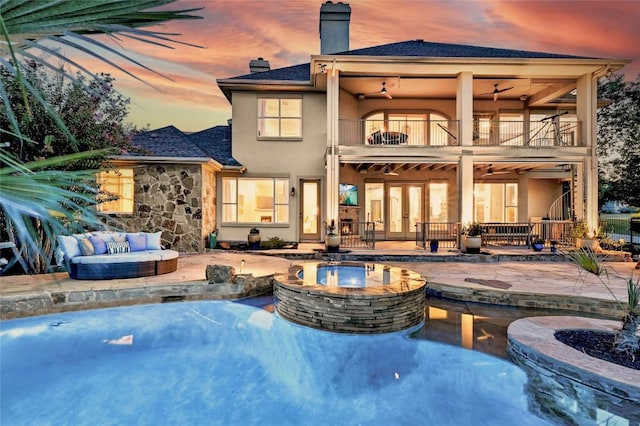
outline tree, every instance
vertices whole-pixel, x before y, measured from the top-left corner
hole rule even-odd
[[[625,82],[622,74],[618,74],[608,78],[601,79],[598,83],[598,94],[600,98],[611,100],[610,104],[599,109],[597,117],[598,127],[598,142],[597,151],[600,162],[599,174],[601,180],[600,201],[617,200],[625,201],[634,206],[640,206],[640,73],[637,77],[635,82],[629,81]]]
[[[87,82],[82,75],[77,75],[75,80],[71,81],[35,62],[31,61],[23,67],[30,83],[42,96],[43,100],[57,112],[77,142],[73,144],[69,136],[62,130],[31,93],[27,93],[27,102],[31,111],[27,111],[19,81],[5,68],[0,66],[0,80],[4,86],[22,134],[33,143],[9,134],[3,137],[7,151],[23,162],[27,162],[59,155],[71,154],[75,152],[94,150],[132,151],[131,137],[136,128],[126,125],[124,121],[128,113],[129,99],[116,92],[113,84],[114,80],[109,74],[99,74]],[[6,110],[0,111],[0,128],[10,128],[11,124]],[[62,167],[66,169],[79,169],[82,165],[72,163]],[[105,156],[100,156],[93,163],[98,166]]]
[[[107,54],[116,55],[130,64],[143,65],[104,43],[87,36],[94,34],[106,34],[122,43],[121,37],[166,47],[175,42],[165,33],[140,29],[178,19],[197,19],[201,17],[188,14],[199,9],[179,10],[148,10],[172,3],[176,0],[94,0],[72,1],[46,0],[0,0],[0,63],[18,84],[26,117],[33,118],[33,105],[39,104],[78,152],[77,141],[62,117],[44,97],[41,89],[36,88],[29,78],[27,59],[57,73],[62,77],[91,88],[89,81],[95,81],[93,73],[74,62],[71,58],[51,47],[56,44],[77,49],[130,75],[135,75],[108,58]],[[93,151],[83,152],[26,163],[0,146],[0,205],[8,226],[12,228],[19,244],[27,246],[36,258],[45,249],[42,244],[42,232],[50,242],[54,235],[65,233],[65,222],[79,215],[89,224],[100,224],[100,216],[89,206],[96,201],[85,194],[93,190],[89,184],[96,170],[61,171],[52,169],[71,162],[78,162],[106,153]],[[46,147],[51,138],[35,142],[25,135],[5,86],[0,79],[0,95],[9,125],[0,129],[3,139],[9,135],[18,139],[21,143],[42,144]],[[78,80],[70,69],[78,70],[87,80]],[[53,66],[50,61],[52,56],[65,66]],[[79,193],[68,188],[81,188]],[[30,95],[36,102],[29,102]],[[40,233],[34,224],[39,224]]]

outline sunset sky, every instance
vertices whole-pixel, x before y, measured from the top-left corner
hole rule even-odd
[[[126,42],[127,53],[173,80],[168,80],[134,67],[128,68],[152,86],[145,85],[102,64],[91,63],[92,71],[109,71],[116,77],[116,87],[131,100],[131,113],[127,120],[139,126],[148,125],[153,129],[172,124],[183,131],[197,131],[219,124],[225,124],[231,113],[230,105],[217,87],[215,80],[249,73],[249,60],[261,57],[269,60],[272,69],[307,62],[312,54],[319,54],[319,11],[322,0],[259,1],[247,0],[178,0],[170,9],[205,8],[197,13],[205,19],[172,23],[154,28],[159,31],[182,34],[173,38],[204,47],[200,48],[179,45],[173,50]],[[419,39],[434,42],[453,43],[607,58],[634,60],[623,71],[627,80],[635,80],[640,71],[640,0],[616,1],[497,1],[351,0],[350,47],[354,49],[400,41]]]

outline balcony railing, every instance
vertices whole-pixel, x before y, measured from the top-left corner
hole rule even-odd
[[[456,120],[385,120],[339,119],[340,145],[395,146],[459,146],[460,121]],[[551,120],[531,121],[504,121],[475,119],[473,125],[473,145],[478,146],[548,147],[560,147],[583,146],[579,133],[579,121],[555,121]]]
[[[459,124],[457,120],[361,120],[340,119],[340,145],[402,146],[445,146],[458,145]]]
[[[559,122],[551,120],[531,121],[501,121],[476,119],[474,122],[473,145],[480,146],[509,146],[532,147],[559,147],[582,146],[579,134],[579,123],[575,121],[563,121]]]

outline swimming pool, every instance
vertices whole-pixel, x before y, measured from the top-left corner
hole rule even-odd
[[[236,303],[211,301],[149,305],[61,314],[0,322],[0,372],[2,379],[1,407],[3,424],[291,424],[373,424],[396,425],[406,424],[497,425],[535,425],[548,423],[527,411],[526,374],[513,364],[491,356],[440,343],[409,338],[409,331],[375,335],[353,335],[330,333],[296,325],[264,310]]]

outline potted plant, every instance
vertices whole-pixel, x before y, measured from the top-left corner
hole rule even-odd
[[[325,250],[328,251],[335,252],[339,251],[340,241],[340,236],[336,232],[336,228],[335,221],[333,218],[330,223],[326,228],[327,234],[325,238]]]
[[[249,230],[248,237],[249,249],[259,249],[260,247],[261,239],[260,230],[254,227]]]
[[[537,238],[532,241],[532,247],[534,251],[540,252],[542,251],[544,247],[545,241],[544,239]]]
[[[482,243],[482,239],[481,237],[484,231],[484,230],[480,224],[474,222],[464,229],[463,230],[463,251],[467,253],[479,253]]]
[[[575,242],[576,248],[588,248],[594,251],[599,251],[599,242],[596,234],[594,231],[593,235],[590,235],[588,226],[586,220],[582,220],[575,223],[574,227],[569,231],[569,237],[573,238]]]
[[[430,242],[430,251],[433,253],[437,252],[439,245],[439,241],[436,239],[431,239]]]

